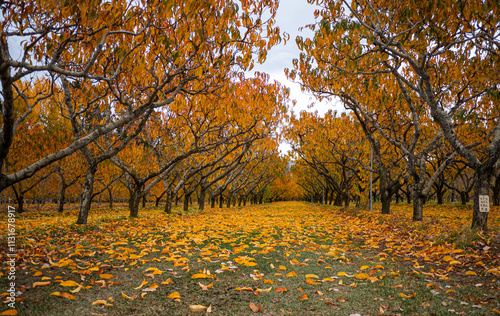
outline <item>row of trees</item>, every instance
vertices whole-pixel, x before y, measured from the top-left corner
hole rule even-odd
[[[298,118],[293,116],[286,130],[286,136],[292,145],[295,163],[291,169],[297,183],[301,188],[302,199],[314,202],[320,202],[348,206],[352,200],[359,206],[367,203],[369,194],[370,172],[373,172],[373,198],[381,202],[383,214],[389,214],[391,201],[413,203],[414,183],[406,168],[407,162],[404,155],[388,141],[375,132],[372,136],[378,142],[376,150],[372,154],[370,143],[363,132],[362,125],[353,113],[339,115],[330,111],[323,116],[313,113],[302,112]],[[423,192],[425,196],[423,203],[430,199],[435,199],[439,205],[446,199],[450,201],[460,201],[465,205],[468,201],[473,190],[474,172],[465,160],[456,153],[444,138],[425,158],[423,171],[427,180]],[[500,163],[496,163],[491,185],[492,204],[496,206],[500,205]],[[414,220],[421,220],[423,213],[414,213]],[[372,155],[374,159],[371,166]]]
[[[61,211],[66,200],[78,197],[80,208],[77,224],[86,224],[92,200],[106,194],[109,202],[126,194],[132,218],[138,216],[140,200],[150,196],[164,200],[169,212],[172,200],[181,193],[187,202],[196,191],[202,209],[207,194],[214,203],[216,197],[229,203],[238,196],[243,202],[250,198],[261,199],[269,183],[280,175],[269,171],[287,163],[278,154],[277,130],[287,112],[288,91],[277,83],[270,83],[267,75],[256,73],[255,78],[245,78],[243,73],[265,59],[267,50],[282,40],[279,28],[273,24],[278,0],[244,1],[110,1],[89,0],[83,1],[1,2],[3,18],[0,22],[0,80],[2,84],[2,112],[0,138],[0,191],[18,201],[18,211],[22,211],[25,198],[57,195]]]
[[[500,76],[499,5],[493,1],[374,1],[368,0],[350,1],[314,0],[321,7],[316,12],[317,22],[308,26],[315,33],[313,38],[297,38],[297,43],[302,52],[299,59],[294,60],[294,68],[286,71],[290,78],[299,79],[304,89],[314,93],[320,98],[332,98],[343,104],[350,114],[339,119],[331,115],[322,122],[314,117],[304,124],[306,130],[323,123],[329,127],[340,125],[340,133],[322,131],[314,135],[300,131],[291,137],[300,156],[340,195],[356,186],[359,193],[366,189],[366,176],[360,176],[360,171],[369,169],[366,163],[367,152],[373,149],[374,167],[378,180],[383,213],[389,212],[390,199],[407,183],[407,191],[411,186],[415,220],[422,220],[423,204],[433,187],[441,193],[445,186],[457,190],[454,186],[459,178],[466,187],[465,174],[473,170],[473,228],[486,228],[488,213],[480,212],[479,199],[481,195],[489,195],[493,182],[496,200],[498,197],[498,165],[500,157],[500,97],[499,90]],[[333,180],[327,163],[338,163],[337,179]],[[454,168],[458,171],[448,175],[450,168]],[[311,141],[311,137],[319,144],[315,147]],[[327,142],[331,147],[321,148]],[[353,136],[349,129],[356,129]],[[347,199],[347,192],[342,198]]]

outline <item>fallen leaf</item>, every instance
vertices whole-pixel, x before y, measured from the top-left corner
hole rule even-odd
[[[180,298],[180,294],[178,292],[174,292],[169,295],[168,296],[169,299],[176,299]]]
[[[304,294],[298,299],[303,300],[309,300],[308,295],[306,294]]]
[[[212,278],[215,276],[205,274],[203,273],[199,273],[192,275],[191,279],[206,278]]]
[[[50,281],[47,281],[43,282],[34,282],[32,287],[35,288],[37,287],[50,285],[51,283]]]
[[[142,285],[138,285],[140,286],[134,288],[135,290],[140,289],[145,285],[149,283],[150,282],[146,281],[146,279],[144,279],[141,284]]]
[[[207,308],[207,307],[200,305],[189,305],[189,307],[188,307],[191,312],[202,312],[208,309]]]
[[[249,306],[251,310],[255,313],[256,313],[262,310],[262,308],[260,304],[257,306],[252,302],[250,302]]]
[[[400,293],[399,296],[403,298],[407,298],[406,299],[412,298],[416,296],[416,293],[414,293],[410,295],[404,294],[405,293]]]
[[[131,297],[127,295],[122,291],[121,292],[122,297],[129,300],[133,300],[137,298],[137,295],[135,295]]]
[[[9,309],[11,310],[2,311],[4,312],[0,313],[0,315],[6,315],[13,316],[18,315],[18,313],[16,309]]]
[[[58,284],[64,287],[73,287],[77,286],[79,287],[80,285],[74,281],[70,280],[67,281],[65,281]]]
[[[370,277],[368,274],[364,273],[359,273],[354,276],[357,279],[366,279]]]
[[[274,292],[280,293],[287,292],[287,289],[284,287],[279,287],[275,289]]]
[[[110,279],[114,277],[114,275],[110,274],[100,274],[100,276],[99,274],[100,278],[105,279]]]
[[[284,275],[287,277],[298,277],[297,273],[293,271],[290,272]]]

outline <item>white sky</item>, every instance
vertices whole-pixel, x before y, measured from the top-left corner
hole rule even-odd
[[[343,106],[337,103],[326,101],[318,102],[312,94],[301,91],[300,85],[287,79],[284,72],[285,68],[293,68],[292,60],[299,57],[300,51],[297,46],[295,40],[298,35],[313,38],[313,32],[308,29],[298,30],[308,24],[314,23],[314,11],[317,6],[308,4],[306,0],[282,0],[277,12],[276,21],[276,25],[280,27],[281,32],[285,32],[290,34],[290,38],[286,45],[282,43],[274,47],[268,52],[266,62],[261,65],[257,64],[252,71],[264,72],[270,75],[271,80],[275,80],[290,88],[290,98],[298,103],[291,109],[297,114],[301,111],[317,111],[322,114],[331,109],[343,112],[344,110]],[[290,149],[290,145],[282,144],[279,149],[284,153]],[[314,103],[314,107],[308,108],[311,103]]]

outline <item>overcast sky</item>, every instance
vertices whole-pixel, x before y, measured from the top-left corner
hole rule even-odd
[[[276,24],[280,27],[281,31],[290,34],[290,39],[286,45],[282,43],[274,47],[268,52],[266,61],[263,65],[257,64],[252,71],[264,72],[270,75],[271,80],[275,80],[290,88],[290,99],[298,101],[297,103],[291,110],[297,114],[301,111],[318,111],[319,114],[323,114],[331,109],[340,112],[344,111],[343,107],[338,103],[327,101],[318,102],[312,94],[301,91],[300,85],[287,79],[284,73],[285,68],[293,68],[292,60],[299,57],[300,51],[297,47],[295,40],[298,35],[312,38],[313,32],[307,29],[299,31],[299,28],[315,22],[314,13],[316,6],[308,4],[306,0],[281,0],[277,13],[276,20]],[[280,144],[280,151],[284,154],[292,148],[287,144]],[[314,107],[310,108],[308,106],[314,102]]]
[[[281,31],[290,34],[290,39],[286,45],[282,43],[272,48],[268,53],[267,58],[265,63],[261,65],[257,64],[252,71],[258,71],[268,73],[273,81],[275,80],[289,87],[291,91],[290,98],[297,100],[297,105],[291,109],[296,113],[303,110],[310,111],[318,111],[321,115],[330,109],[339,111],[343,111],[343,107],[333,102],[324,101],[320,103],[310,94],[301,91],[300,85],[287,79],[284,73],[285,68],[293,69],[292,60],[299,57],[300,51],[297,47],[295,40],[298,35],[305,37],[313,37],[312,31],[305,29],[299,32],[299,28],[315,22],[313,14],[316,6],[308,4],[306,0],[281,0],[277,13],[276,20],[276,24],[280,27]],[[313,108],[308,109],[308,104],[315,103]]]

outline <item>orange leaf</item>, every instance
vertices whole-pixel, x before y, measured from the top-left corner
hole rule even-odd
[[[176,299],[180,298],[180,294],[178,292],[174,292],[172,293],[167,297],[170,299]]]
[[[262,310],[262,308],[260,304],[257,306],[252,302],[250,302],[249,306],[251,310],[255,313],[256,313]]]
[[[34,282],[32,287],[34,288],[37,287],[50,285],[51,283],[50,281],[47,281],[43,282]]]
[[[110,279],[114,277],[114,275],[110,274],[100,274],[100,278],[105,279]]]
[[[304,294],[298,299],[303,300],[309,300],[308,295],[306,294]]]
[[[286,292],[287,290],[287,289],[283,287],[279,287],[275,289],[274,292],[281,293]]]
[[[11,310],[2,311],[4,312],[0,313],[0,315],[9,315],[13,316],[18,314],[17,310],[13,309],[9,309]]]

